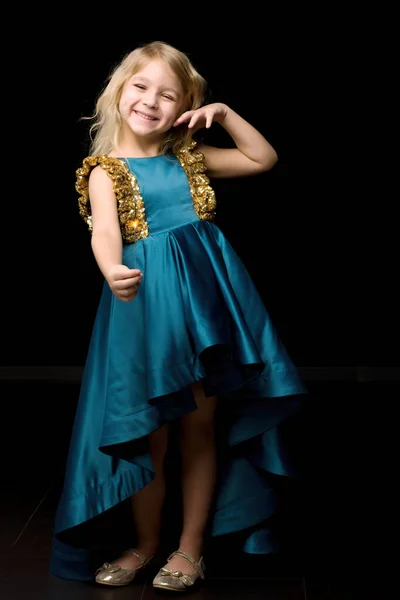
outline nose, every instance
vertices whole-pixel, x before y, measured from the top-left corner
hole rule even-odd
[[[157,108],[158,104],[156,95],[154,94],[150,94],[149,92],[143,100],[143,102],[147,107],[152,108]]]

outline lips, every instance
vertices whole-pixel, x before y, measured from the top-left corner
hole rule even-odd
[[[154,121],[158,120],[158,118],[152,115],[149,115],[140,111],[134,110],[135,114],[137,115],[144,120],[150,121]]]

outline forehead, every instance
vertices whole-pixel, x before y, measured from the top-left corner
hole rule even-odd
[[[178,77],[169,65],[164,61],[160,59],[155,59],[149,61],[143,65],[132,75],[132,79],[136,78],[139,79],[145,79],[152,83],[176,88],[177,90],[181,90],[181,84]]]

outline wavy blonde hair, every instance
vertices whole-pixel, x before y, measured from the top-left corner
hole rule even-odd
[[[122,119],[118,107],[123,87],[126,81],[145,66],[152,59],[163,59],[177,76],[182,86],[184,97],[182,108],[182,113],[188,110],[195,110],[203,104],[207,85],[205,80],[196,70],[191,63],[187,55],[167,43],[160,41],[154,41],[137,48],[125,56],[119,65],[115,67],[108,79],[107,83],[97,100],[94,113],[88,119],[94,120],[89,131],[91,141],[89,150],[91,155],[108,154],[118,147],[122,130]],[[162,153],[171,152],[176,153],[190,143],[192,134],[186,125],[173,128],[168,132],[160,150]]]

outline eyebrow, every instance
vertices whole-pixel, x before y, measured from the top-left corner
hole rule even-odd
[[[149,79],[146,78],[139,75],[133,75],[132,78],[134,78],[137,80],[143,81],[145,83],[151,83]],[[175,92],[178,96],[179,94],[178,90],[172,87],[163,87],[163,90],[166,91],[170,91]]]

